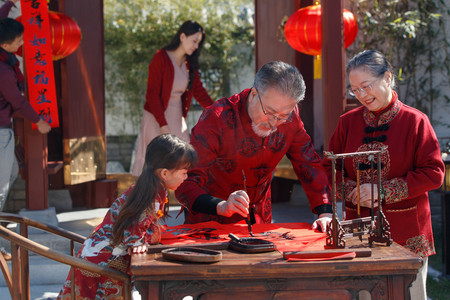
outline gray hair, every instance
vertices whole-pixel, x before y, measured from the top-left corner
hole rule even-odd
[[[374,50],[366,50],[356,54],[347,64],[346,69],[347,77],[350,72],[358,68],[362,68],[366,71],[371,73],[375,77],[380,77],[385,74],[386,71],[390,71],[392,75],[392,79],[390,85],[393,90],[395,87],[395,83],[393,70],[392,66],[383,54],[378,51]]]
[[[262,94],[269,88],[272,88],[285,95],[297,101],[297,103],[304,99],[306,87],[302,76],[296,67],[281,61],[272,61],[262,66],[256,74],[253,86]]]

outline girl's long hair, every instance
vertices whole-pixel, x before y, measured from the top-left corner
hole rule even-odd
[[[199,58],[205,38],[205,33],[203,28],[197,21],[189,20],[184,22],[178,30],[176,34],[173,38],[170,43],[163,47],[163,49],[171,51],[177,49],[181,42],[180,37],[183,32],[187,36],[195,34],[198,32],[202,32],[202,38],[197,49],[190,55],[186,55],[186,58],[190,65],[189,72],[189,80],[188,89],[192,88],[193,80],[195,72],[199,67]]]
[[[119,214],[113,228],[113,237],[111,241],[111,246],[116,246],[120,244],[123,238],[124,230],[132,226],[138,222],[145,209],[149,208],[154,217],[156,218],[156,214],[154,210],[154,203],[163,187],[163,181],[156,175],[155,170],[162,169],[175,170],[184,168],[189,169],[195,166],[198,160],[197,154],[192,146],[172,134],[164,134],[158,136],[151,141],[147,147],[145,159],[145,165],[142,173],[139,177],[132,191],[120,210]]]

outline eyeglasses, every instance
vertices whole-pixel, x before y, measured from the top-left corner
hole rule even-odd
[[[266,116],[271,118],[275,120],[280,123],[284,123],[288,121],[290,118],[292,114],[292,112],[286,117],[285,118],[281,118],[276,115],[272,113],[268,113],[266,112],[262,103],[262,102],[259,91],[255,88],[255,89],[257,92],[258,98],[263,112]]]
[[[373,89],[373,85],[384,76],[382,74],[368,85],[367,86],[356,89],[349,89],[349,94],[352,96],[361,96],[365,95]]]

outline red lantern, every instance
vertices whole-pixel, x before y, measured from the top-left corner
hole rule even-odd
[[[321,4],[304,7],[293,13],[287,21],[284,28],[285,36],[287,41],[291,47],[300,52],[310,55],[321,55],[321,49],[322,34],[321,30]],[[345,9],[343,10],[344,32],[344,43],[345,49],[352,44],[356,37],[358,29],[354,15],[349,11]]]
[[[80,43],[82,35],[80,29],[78,25],[74,20],[67,16],[59,12],[49,11],[49,17],[52,40],[52,54],[53,60],[58,60],[63,58],[69,55],[75,51],[78,47]],[[18,55],[22,55],[22,46],[17,53]],[[20,15],[16,20],[21,21]]]

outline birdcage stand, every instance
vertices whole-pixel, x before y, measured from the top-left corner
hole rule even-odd
[[[382,203],[384,199],[381,183],[381,154],[386,150],[386,146],[379,150],[357,152],[351,153],[335,154],[332,152],[324,152],[326,158],[331,160],[332,172],[332,221],[328,224],[326,232],[327,236],[326,243],[327,248],[345,248],[345,238],[358,236],[362,242],[362,236],[369,234],[368,240],[371,248],[374,242],[387,244],[385,246],[390,246],[392,242],[389,224],[382,210]],[[360,167],[358,162],[357,164],[357,204],[358,218],[346,220],[345,207],[345,193],[344,184],[345,170],[344,163],[345,159],[352,158],[358,156],[366,156],[370,162],[372,191],[371,204],[371,212],[369,217],[360,217],[359,195],[360,181]],[[341,160],[342,174],[341,181],[342,179],[342,221],[339,220],[337,213],[336,162],[339,158]],[[375,183],[374,176],[375,157],[377,157],[376,164],[377,168],[378,194],[378,208],[376,214],[374,204],[375,200],[374,193],[374,187]]]

